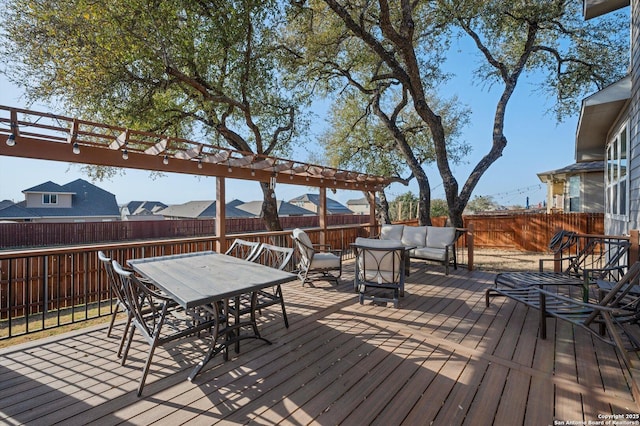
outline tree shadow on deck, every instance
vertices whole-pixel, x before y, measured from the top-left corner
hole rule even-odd
[[[599,365],[568,358],[554,359],[554,340],[542,348],[525,310],[502,303],[486,311],[480,294],[492,281],[492,274],[457,271],[446,277],[437,269],[413,268],[400,308],[359,305],[348,270],[339,286],[319,281],[311,288],[295,282],[282,285],[291,327],[285,329],[279,308],[265,309],[259,319],[260,332],[274,344],[245,340],[238,355],[231,351],[226,363],[219,354],[192,383],[185,379],[202,355],[203,344],[191,339],[158,350],[142,398],[134,396],[147,345],[136,340],[127,366],[121,368],[115,356],[118,339],[105,339],[106,327],[65,335],[20,350],[0,352],[3,367],[10,361],[12,366],[1,369],[0,392],[0,413],[20,423],[31,422],[35,413],[47,415],[47,422],[87,423],[100,420],[109,423],[145,424],[160,421],[169,425],[193,421],[210,424],[220,421],[238,423],[273,424],[283,421],[296,424],[367,424],[375,420],[381,424],[462,424],[521,423],[532,418],[549,425],[555,420],[594,420],[598,413],[620,413],[634,402],[623,397],[628,390],[615,377],[615,361],[598,357]],[[565,371],[580,370],[581,363],[590,369],[604,368],[603,378],[589,373],[578,379]],[[29,410],[6,411],[4,397],[22,399]],[[15,393],[9,388],[20,379],[28,389],[41,387],[31,400],[16,383]]]

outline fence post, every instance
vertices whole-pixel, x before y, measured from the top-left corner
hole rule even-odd
[[[640,231],[636,229],[630,231],[630,244],[628,260],[628,266],[637,261],[640,260]]]
[[[469,223],[467,227],[467,234],[466,238],[467,242],[467,246],[468,270],[473,272],[474,248],[474,223]]]

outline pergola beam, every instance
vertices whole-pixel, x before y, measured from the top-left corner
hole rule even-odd
[[[225,191],[225,178],[316,187],[320,189],[320,227],[325,231],[327,224],[326,189],[338,189],[368,192],[373,213],[375,207],[375,193],[398,179],[377,176],[248,152],[239,151],[204,143],[121,127],[23,109],[0,106],[0,155],[103,166],[217,177],[218,218],[224,219]],[[219,236],[223,240],[225,233],[224,224],[218,227]]]

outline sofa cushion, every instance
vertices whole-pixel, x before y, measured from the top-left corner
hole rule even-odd
[[[417,248],[410,251],[411,257],[423,259],[440,261],[445,262],[446,250],[442,248],[423,247],[421,248]]]
[[[456,231],[456,228],[452,227],[439,227],[429,226],[427,231],[426,246],[430,248],[443,248],[454,243]]]
[[[402,245],[409,247],[423,247],[426,245],[427,233],[427,226],[405,226],[403,230],[401,242],[402,242]]]
[[[401,241],[403,232],[404,225],[399,225],[385,224],[381,226],[380,239],[383,240],[390,240]]]

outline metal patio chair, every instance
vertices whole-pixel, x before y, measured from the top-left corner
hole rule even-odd
[[[225,254],[233,256],[238,258],[250,260],[254,256],[260,245],[259,242],[248,241],[241,239],[236,238],[228,249]]]
[[[342,250],[331,250],[331,246],[327,245],[313,244],[308,235],[302,230],[298,228],[293,230],[292,238],[299,254],[299,258],[297,266],[297,272],[303,286],[306,283],[312,281],[312,277],[333,280],[337,285],[342,272]]]
[[[359,294],[359,302],[363,305],[365,298],[374,302],[393,302],[395,308],[398,307],[400,295],[404,294],[404,283],[406,262],[405,258],[408,254],[406,248],[395,241],[362,238],[358,238],[352,246],[355,252],[356,259],[355,266],[354,287]],[[392,291],[392,297],[380,295],[379,289]],[[371,288],[375,289],[375,293],[367,294],[367,290]]]
[[[150,288],[139,280],[132,272],[123,268],[117,261],[113,261],[113,268],[122,286],[127,305],[130,309],[132,324],[122,358],[121,365],[125,364],[135,331],[137,330],[150,346],[145,363],[142,370],[142,376],[140,380],[137,395],[141,396],[156,348],[172,341],[188,336],[197,335],[204,330],[213,330],[212,337],[216,342],[219,328],[218,313],[196,319],[181,309],[172,309],[177,305],[173,299]]]
[[[294,248],[283,247],[262,243],[250,261],[281,270],[285,269],[293,256]],[[253,309],[259,311],[270,306],[280,304],[286,329],[289,327],[281,285],[279,284],[270,289],[266,289],[255,292],[252,296],[253,300]],[[252,306],[245,304],[241,310],[241,314],[248,313]]]
[[[113,268],[112,261],[104,252],[98,250],[98,259],[102,264],[107,274],[109,286],[111,290],[116,297],[116,303],[112,313],[109,326],[107,332],[107,337],[110,337],[118,313],[123,312],[127,317],[127,319],[117,354],[118,357],[121,357],[122,351],[127,333],[131,322],[131,313],[121,284]]]

